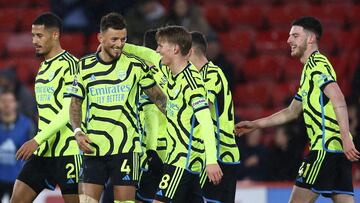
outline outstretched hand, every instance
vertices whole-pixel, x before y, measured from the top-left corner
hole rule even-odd
[[[346,139],[342,141],[343,143],[343,147],[344,153],[347,159],[351,161],[358,161],[360,157],[360,154],[355,147],[353,141],[349,138],[350,139]]]
[[[16,155],[16,159],[19,160],[28,160],[38,147],[39,146],[37,142],[33,139],[31,139],[23,144],[17,152]]]
[[[235,133],[237,136],[241,136],[245,134],[247,134],[257,129],[259,127],[252,121],[244,121],[237,123],[235,126]]]

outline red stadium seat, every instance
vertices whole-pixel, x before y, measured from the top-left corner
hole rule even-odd
[[[99,45],[99,42],[97,36],[98,33],[92,33],[89,37],[89,43],[87,52],[90,53],[96,52],[97,49]]]
[[[299,87],[300,81],[292,81],[294,82],[279,83],[273,86],[271,94],[271,97],[272,105],[281,108],[283,108],[289,105],[289,100],[291,101],[297,92]]]
[[[30,32],[25,32],[27,33],[23,33],[15,34],[11,35],[8,40],[6,46],[8,53],[9,56],[16,56],[23,57],[28,55],[33,56],[34,56],[34,47],[32,43],[32,37]]]
[[[270,27],[273,28],[284,28],[289,29],[292,21],[296,18],[297,18],[304,15],[307,11],[309,7],[305,4],[290,4],[288,5],[282,6],[272,7],[267,11],[266,16]]]
[[[21,13],[22,9],[16,8],[1,8],[1,5],[0,7],[0,32],[3,31],[11,32],[16,30],[18,21],[18,15]]]
[[[32,23],[36,17],[40,15],[40,14],[44,12],[49,11],[49,8],[47,7],[38,7],[34,8],[27,8],[23,10],[21,14],[19,14],[20,28],[22,31],[26,32],[31,31],[31,27]]]
[[[217,30],[226,30],[228,27],[228,21],[227,23],[228,15],[228,9],[226,5],[222,4],[213,3],[209,3],[202,7],[204,15],[207,20],[212,27]]]
[[[233,93],[233,97],[235,106],[243,107],[254,106],[259,106],[263,107],[267,106],[269,101],[270,101],[269,95],[270,91],[270,86],[265,83],[261,83],[251,82],[252,83],[241,85],[237,85],[234,90]]]
[[[288,55],[290,49],[288,43],[287,45],[287,40],[289,36],[289,30],[287,29],[273,29],[273,30],[265,32],[258,32],[256,36],[255,44],[255,48],[258,54],[281,54]]]
[[[240,119],[241,120],[253,120],[258,119],[263,117],[268,116],[278,111],[279,109],[270,108],[258,107],[235,107],[235,113]]]
[[[45,0],[31,0],[32,5],[37,6],[46,7],[50,7],[50,1],[45,1],[47,0],[43,1]]]
[[[224,33],[219,33],[219,37],[221,45],[222,45],[222,49],[225,53],[238,52],[244,54],[248,54],[252,45],[252,43],[254,36],[254,31],[250,30],[251,31],[245,31],[236,30]]]
[[[0,8],[12,7],[13,8],[23,7],[27,7],[31,5],[31,1],[29,0],[0,0]]]
[[[16,64],[14,60],[8,59],[0,59],[0,70],[2,69],[6,69],[10,67],[14,67],[15,69],[16,65]]]
[[[32,57],[19,57],[14,59],[14,60],[16,64],[16,70],[18,79],[24,83],[31,86],[34,84],[36,76],[42,60],[41,58],[37,58],[34,56]]]
[[[85,42],[85,38],[83,34],[81,33],[65,33],[60,37],[61,41],[62,48],[68,51],[77,57],[82,57],[84,54],[85,48],[84,50]]]
[[[6,41],[7,43],[9,36],[12,34],[9,32],[0,32],[0,57],[4,55],[6,52]]]
[[[260,56],[256,58],[250,59],[248,59],[245,63],[244,69],[243,72],[246,80],[254,81],[262,81],[266,80],[275,81],[280,79],[281,74],[281,70],[285,62],[286,57],[282,56],[269,56],[263,55],[265,56]]]
[[[263,26],[264,20],[264,10],[265,10],[264,6],[260,5],[244,5],[240,7],[235,7],[229,8],[229,11],[228,20],[232,28],[252,28],[254,27],[259,28]]]
[[[288,58],[284,64],[283,68],[282,69],[282,76],[285,82],[286,81],[298,81],[300,82],[303,65],[297,58]]]

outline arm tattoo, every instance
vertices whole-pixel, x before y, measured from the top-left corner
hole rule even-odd
[[[151,88],[147,88],[149,89],[144,90],[145,92],[149,97],[152,102],[158,107],[160,111],[166,115],[166,102],[167,100],[165,95],[160,89],[157,85]]]
[[[72,126],[73,129],[79,128],[81,127],[82,113],[82,99],[76,98],[77,97],[72,97],[70,107],[70,122]]]

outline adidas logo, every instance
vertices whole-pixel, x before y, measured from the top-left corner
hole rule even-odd
[[[156,194],[156,195],[163,196],[162,191],[163,190],[159,190]]]
[[[96,79],[95,75],[93,73],[90,78],[90,81],[95,81]]]
[[[303,182],[303,178],[302,177],[298,177],[300,178],[297,178],[297,181],[302,183]]]
[[[126,180],[126,181],[130,180],[130,179],[129,175],[127,175],[121,180]]]
[[[74,184],[75,183],[73,179],[71,177],[69,180],[68,178],[67,184]]]

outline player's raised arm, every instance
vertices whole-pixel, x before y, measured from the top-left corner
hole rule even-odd
[[[132,44],[126,43],[124,46],[123,51],[128,53],[133,54],[156,66],[158,67],[161,59],[161,56],[153,50],[149,48]]]
[[[284,124],[293,120],[294,120],[299,117],[302,112],[302,107],[301,102],[295,99],[293,99],[291,103],[288,107],[277,112],[267,117],[266,117],[252,121],[242,121],[235,125],[235,131],[238,136],[249,133],[259,128],[264,128],[276,126]]]

